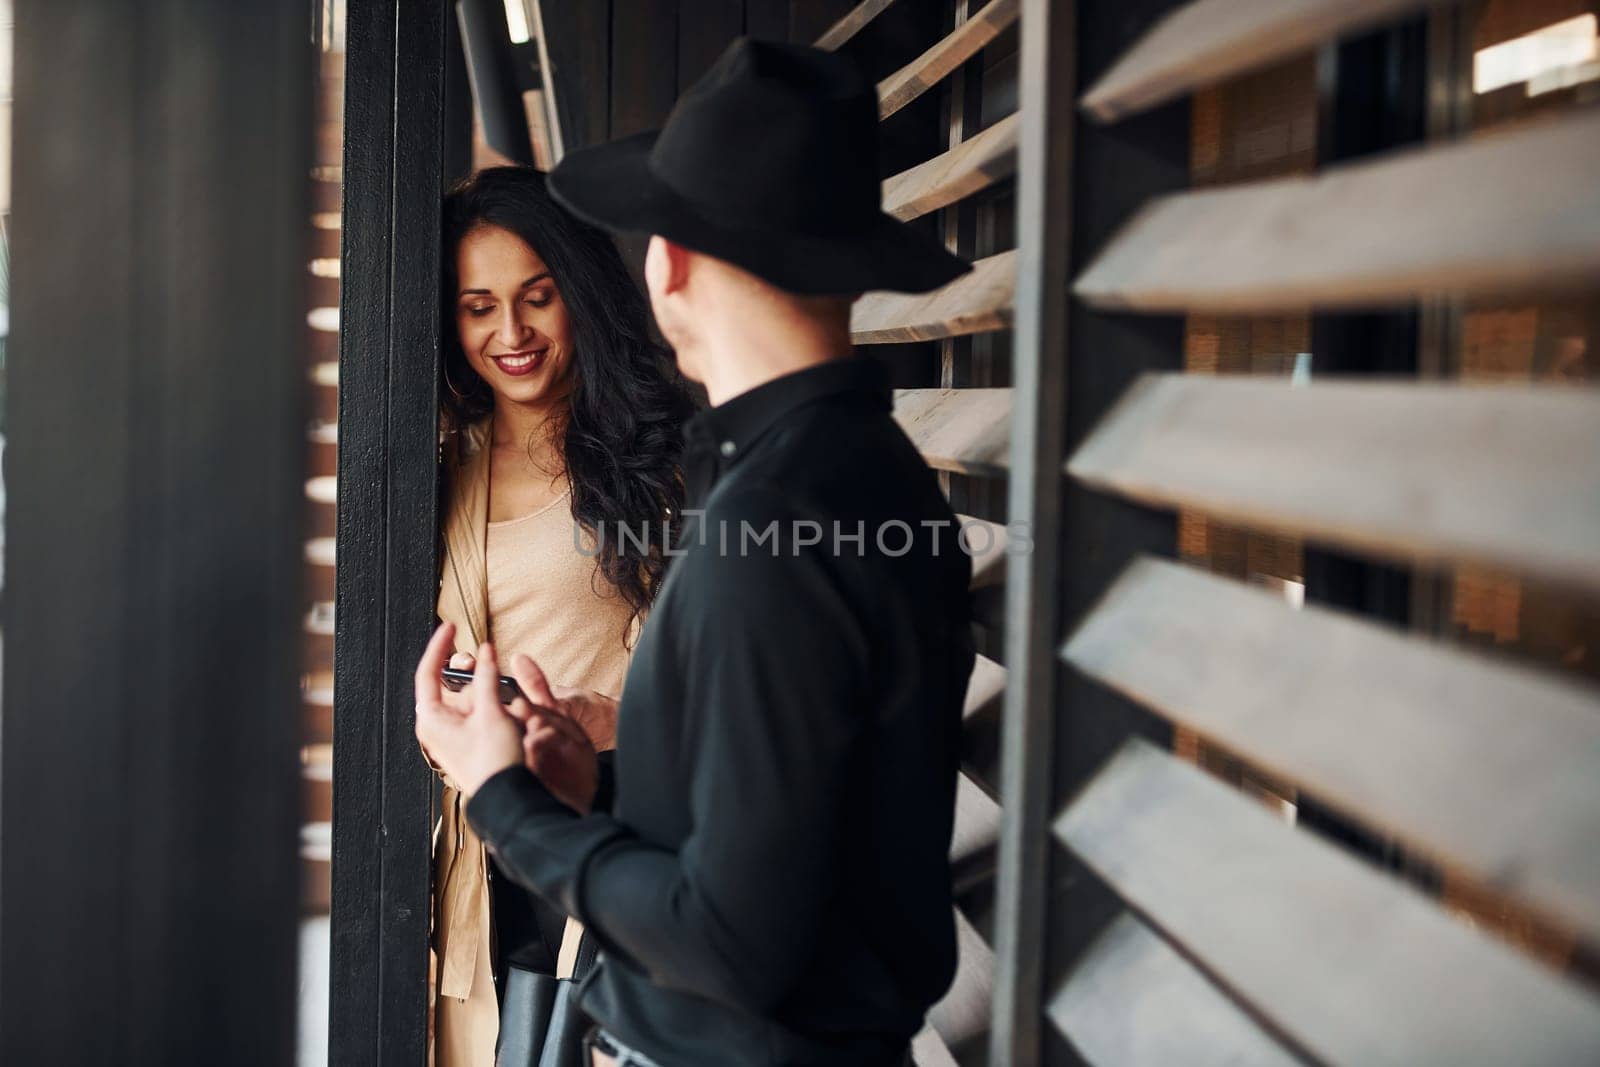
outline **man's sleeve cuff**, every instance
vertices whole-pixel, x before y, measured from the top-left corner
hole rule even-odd
[[[493,844],[507,836],[521,821],[531,815],[570,811],[557,801],[526,767],[519,765],[499,771],[485,782],[467,804],[466,811],[469,822],[486,843]]]

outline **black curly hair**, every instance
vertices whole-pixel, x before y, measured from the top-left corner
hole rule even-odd
[[[684,491],[679,467],[683,424],[694,409],[667,349],[652,337],[648,305],[609,235],[566,212],[549,194],[544,174],[531,168],[506,166],[485,169],[449,190],[443,202],[442,262],[444,322],[453,322],[457,289],[456,252],[463,237],[480,226],[496,226],[517,235],[539,254],[551,272],[569,314],[573,333],[572,388],[560,442],[571,487],[571,514],[591,535],[599,531],[598,572],[625,597],[636,619],[651,603],[666,569],[662,537],[676,528]],[[492,412],[493,392],[468,363],[454,328],[442,330],[441,424],[447,434],[460,432]],[[646,547],[618,535],[619,526],[652,531]]]

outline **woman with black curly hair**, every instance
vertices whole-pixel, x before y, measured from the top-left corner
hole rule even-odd
[[[665,546],[681,505],[681,427],[692,408],[665,349],[651,338],[647,305],[608,234],[577,220],[549,197],[542,174],[524,167],[487,168],[446,195],[443,214],[444,338],[441,391],[443,513],[439,617],[456,624],[458,654],[470,655],[481,641],[536,657],[555,683],[619,696],[632,644],[665,570]],[[558,978],[580,977],[591,955],[575,923],[500,875],[464,818],[460,796],[447,779],[435,848],[435,1067],[492,1067],[504,1002],[506,1017],[504,1061],[538,1062],[546,1029],[564,1030],[548,1003]],[[597,720],[580,723],[598,750],[613,746],[615,722]],[[575,1045],[569,1055],[541,1061],[579,1062]]]

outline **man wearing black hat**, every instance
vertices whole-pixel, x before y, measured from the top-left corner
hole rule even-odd
[[[496,700],[494,649],[481,648],[469,700],[452,703],[437,681],[452,641],[443,627],[417,669],[417,733],[432,755],[472,795],[467,814],[506,872],[585,922],[605,954],[582,988],[581,1006],[602,1025],[595,1062],[692,1067],[721,1064],[898,1065],[955,968],[948,862],[961,706],[973,656],[966,604],[970,562],[957,546],[954,518],[933,477],[892,417],[887,382],[876,363],[851,355],[849,305],[862,290],[928,291],[958,276],[967,264],[879,211],[874,88],[847,59],[812,49],[738,41],[678,104],[663,131],[570,155],[551,176],[551,189],[576,213],[612,229],[652,233],[645,274],[657,319],[686,374],[704,384],[713,406],[689,425],[685,466],[689,502],[671,570],[635,653],[619,715],[615,783],[601,782],[583,736],[560,711],[602,697],[552,689],[525,655],[510,664],[529,700],[502,712]]]

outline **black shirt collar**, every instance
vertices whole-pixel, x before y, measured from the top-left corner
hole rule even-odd
[[[830,395],[850,393],[875,400],[884,411],[893,408],[887,373],[879,362],[869,357],[851,356],[828,361],[772,380],[694,416],[686,425],[685,434],[690,447],[708,445],[717,451],[724,467],[783,417],[805,404]]]

